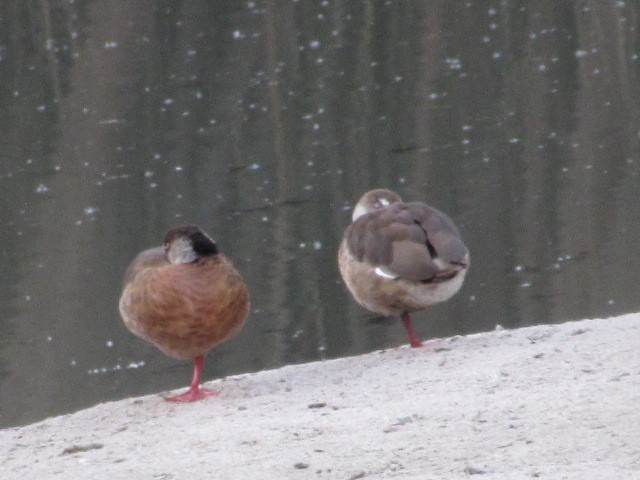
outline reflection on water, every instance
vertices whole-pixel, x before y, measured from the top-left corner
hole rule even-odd
[[[424,200],[447,212],[459,226],[472,253],[472,267],[462,291],[448,303],[416,316],[416,327],[425,338],[508,327],[614,314],[640,309],[640,245],[640,115],[639,102],[640,8],[637,2],[453,2],[373,1],[121,2],[77,0],[73,2],[0,2],[0,256],[0,426],[21,424],[109,400],[187,385],[192,365],[173,360],[129,334],[116,311],[123,269],[138,251],[159,244],[167,228],[186,221],[202,225],[235,262],[251,287],[253,310],[243,333],[210,354],[205,379],[405,344],[405,332],[395,319],[375,319],[353,302],[340,281],[334,256],[354,200],[371,187],[389,187],[405,198]]]

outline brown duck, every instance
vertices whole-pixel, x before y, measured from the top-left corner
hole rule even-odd
[[[341,274],[349,290],[357,302],[369,310],[386,315],[400,315],[408,334],[412,347],[419,347],[421,343],[412,326],[410,313],[424,309],[433,304],[447,300],[461,288],[469,265],[469,253],[456,227],[447,215],[421,202],[404,203],[396,193],[385,189],[376,189],[364,194],[354,208],[351,225],[346,229],[339,250],[338,261]]]
[[[170,401],[181,402],[192,402],[217,393],[200,387],[200,377],[205,355],[212,348],[229,339],[241,330],[249,310],[249,293],[242,278],[231,262],[219,252],[214,241],[197,226],[185,225],[171,230],[166,234],[163,247],[152,248],[139,254],[126,270],[123,289],[119,304],[120,312],[126,326],[134,334],[156,346],[166,354],[178,359],[193,359],[195,364],[191,387],[184,393],[166,398]]]

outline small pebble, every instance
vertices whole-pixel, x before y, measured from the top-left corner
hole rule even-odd
[[[487,472],[483,470],[475,467],[468,466],[464,469],[464,473],[468,475],[477,475],[477,474],[481,475],[486,473]]]

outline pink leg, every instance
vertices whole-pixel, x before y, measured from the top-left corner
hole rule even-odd
[[[194,369],[193,378],[189,390],[181,394],[165,398],[165,400],[175,402],[192,402],[219,394],[217,391],[199,388],[201,371],[204,363],[204,356],[197,356],[194,361]]]
[[[404,312],[401,316],[404,325],[409,337],[411,347],[417,348],[423,346],[421,341],[416,334],[413,328],[412,322],[410,316],[408,312]]]

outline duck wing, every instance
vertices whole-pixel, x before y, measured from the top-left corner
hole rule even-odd
[[[351,252],[357,260],[371,265],[379,275],[416,282],[428,282],[445,280],[454,276],[461,266],[465,266],[468,261],[468,251],[462,240],[456,227],[447,215],[421,202],[397,203],[385,208],[372,211],[352,223],[347,232],[347,244]]]

